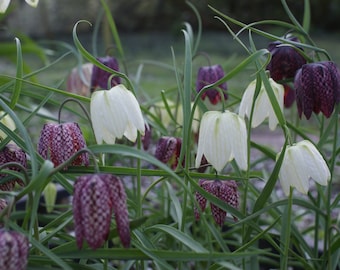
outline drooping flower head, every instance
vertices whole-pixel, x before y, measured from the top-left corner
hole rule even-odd
[[[126,195],[123,184],[120,179],[110,174],[94,174],[92,175],[85,175],[78,177],[74,185],[73,208],[76,239],[78,248],[81,249],[83,244],[83,240],[86,240],[89,246],[93,249],[101,247],[108,237],[110,228],[112,213],[114,210],[117,229],[122,243],[124,247],[128,247],[130,244],[130,232],[126,200]]]
[[[11,0],[1,0],[0,3],[0,13],[5,13],[9,5]],[[37,7],[39,0],[25,0],[26,3],[33,7]]]
[[[27,159],[26,154],[24,151],[14,144],[7,144],[0,152],[0,165],[2,165],[9,162],[14,162],[18,163],[24,167],[27,168]],[[25,185],[21,179],[10,176],[6,174],[0,173],[0,190],[9,191],[13,190],[15,183],[17,183],[21,185]],[[20,171],[20,168],[14,166],[10,166],[6,169],[8,169],[16,171]]]
[[[104,142],[111,144],[115,143],[116,138],[120,139],[124,136],[130,141],[135,142],[137,138],[137,130],[144,136],[145,126],[143,116],[137,100],[135,97],[124,85],[120,84],[108,90],[95,91],[91,97],[90,108],[92,123],[97,143],[101,144]]]
[[[170,163],[172,169],[176,168],[178,164],[178,157],[179,159],[182,144],[182,140],[180,138],[164,136],[160,138],[157,144],[155,153],[155,157],[159,160],[164,163]]]
[[[74,93],[85,96],[89,96],[90,94],[90,86],[93,67],[93,63],[86,63],[82,65],[83,66],[73,68],[68,76],[66,84],[66,88],[68,92]]]
[[[238,115],[227,110],[223,112],[217,111],[209,111],[204,114],[201,120],[195,166],[196,168],[200,167],[203,154],[207,160],[219,173],[225,167],[226,163],[234,159],[242,170],[247,169],[247,132],[244,119]]]
[[[27,260],[29,248],[29,243],[27,237],[20,233],[15,231],[0,230],[0,269],[13,270],[25,270],[27,265]]]
[[[285,151],[283,161],[279,173],[279,177],[281,185],[285,194],[289,196],[290,187],[295,187],[298,191],[302,193],[307,194],[309,187],[309,180],[312,179],[321,185],[326,185],[330,179],[330,172],[328,167],[325,161],[320,153],[316,148],[311,142],[307,140],[303,140],[291,146],[287,146]],[[281,154],[279,153],[277,157]]]
[[[264,85],[262,82],[261,88],[255,102],[254,107],[252,122],[252,128],[259,126],[267,117],[269,120],[269,128],[273,131],[276,127],[278,121]],[[239,115],[242,117],[246,116],[250,117],[256,86],[256,80],[253,80],[248,86],[243,95],[240,105],[239,111]],[[283,101],[284,89],[282,85],[277,83],[272,79],[270,77],[269,82],[282,112],[283,108]]]
[[[334,109],[335,105],[339,103],[340,99],[340,73],[335,63],[330,61],[323,61],[314,63],[306,64],[301,67],[296,74],[294,82],[298,111],[300,118],[303,112],[308,120],[313,112],[317,114],[321,111],[328,119],[330,117]]]
[[[223,69],[221,65],[215,65],[211,66],[204,66],[199,68],[197,77],[196,88],[196,92],[200,92],[202,88],[206,86],[214,83],[219,80],[225,76]],[[207,96],[211,104],[215,105],[220,102],[221,102],[222,98],[219,91],[215,88],[212,88],[203,93],[201,97],[204,101]],[[228,96],[226,92],[227,90],[227,86],[226,81],[218,86],[223,92],[224,97],[225,101],[228,97]]]
[[[77,123],[65,123],[61,124],[51,123],[45,123],[41,132],[38,144],[38,152],[44,159],[48,159],[53,162],[54,166],[58,166],[70,158],[70,157],[81,149],[86,148],[86,143],[81,130]],[[82,165],[89,166],[89,157],[87,153],[82,153],[75,158],[72,162],[72,165]]]
[[[111,80],[111,84],[109,83],[108,82],[112,74],[102,69],[95,65],[93,65],[91,80],[91,91],[94,91],[98,89],[108,89],[108,84],[112,87],[117,85],[121,83],[121,78],[117,76],[113,76]],[[119,71],[119,66],[118,62],[115,57],[107,56],[105,57],[101,57],[96,59],[106,66],[112,69],[112,70]]]
[[[200,179],[199,184],[203,189],[213,195],[235,208],[238,208],[239,203],[239,199],[238,188],[236,182],[232,180],[228,181],[210,180]],[[215,221],[219,226],[223,225],[227,213],[223,210],[217,206],[212,203],[210,203],[212,215]],[[206,207],[207,199],[202,195],[198,192],[196,192],[195,196],[198,203],[202,211],[204,211]],[[200,219],[200,211],[196,208],[194,209],[196,220]]]
[[[306,64],[306,60],[295,47],[289,44],[285,44],[280,41],[276,41],[268,44],[268,49],[271,54],[271,62],[266,66],[270,73],[270,77],[276,81],[281,83],[282,80],[293,80],[294,77],[297,70],[301,68],[302,65]],[[284,104],[286,108],[290,107],[293,103],[295,99],[295,92],[288,83],[283,83],[285,92],[284,97]],[[287,40],[298,42],[298,38],[294,37],[288,37]],[[298,49],[303,50],[300,46]]]

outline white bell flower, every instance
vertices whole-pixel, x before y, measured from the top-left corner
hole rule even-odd
[[[225,110],[224,112],[218,111],[209,111],[204,114],[201,120],[197,153],[195,166],[199,168],[203,154],[208,162],[218,171],[222,171],[222,170],[228,162],[235,158],[238,165],[242,170],[246,170],[248,165],[247,162],[247,132],[245,122],[243,118],[232,112]]]
[[[311,142],[307,140],[303,140],[291,146],[287,146],[284,156],[281,168],[280,167],[279,177],[282,188],[285,194],[288,196],[290,191],[290,186],[295,187],[298,191],[302,193],[307,194],[309,187],[309,180],[312,179],[321,185],[327,185],[327,184],[331,177],[329,169],[325,161],[322,156],[316,148]],[[277,157],[281,154],[279,153]]]
[[[99,90],[94,92],[91,97],[90,108],[92,123],[96,139],[98,144],[105,142],[109,144],[114,144],[117,137],[119,139],[124,136],[130,141],[135,142],[137,137],[137,130],[144,136],[145,129],[145,125],[140,107],[134,95],[123,85],[119,84],[108,90]]]
[[[1,0],[0,3],[0,13],[5,13],[9,5],[11,0]],[[37,7],[39,0],[25,0],[27,4],[28,4],[33,7]]]
[[[4,125],[9,129],[12,131],[14,131],[16,128],[16,126],[13,120],[6,112],[2,111],[0,111],[0,122]],[[7,135],[1,128],[0,130],[0,141],[4,140],[7,136]]]
[[[269,128],[274,131],[278,123],[278,120],[273,109],[272,105],[268,96],[265,88],[263,83],[257,97],[254,105],[254,109],[251,128],[254,128],[258,126],[267,118],[269,119]],[[239,111],[239,115],[242,117],[246,116],[250,117],[256,85],[256,79],[249,84],[244,93],[241,101]],[[275,96],[280,107],[280,110],[283,111],[284,97],[284,87],[280,84],[276,83],[272,78],[269,78],[269,82],[273,90]]]

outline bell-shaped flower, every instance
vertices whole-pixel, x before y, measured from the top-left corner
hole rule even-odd
[[[243,170],[247,169],[247,134],[246,125],[244,120],[245,119],[234,113],[227,110],[223,112],[219,111],[209,111],[204,114],[201,120],[198,142],[198,146],[196,158],[195,167],[199,169],[204,154],[207,161],[218,171],[222,171],[226,164],[233,159],[235,159],[239,167]]]
[[[204,190],[215,196],[225,202],[229,205],[235,208],[238,208],[239,202],[239,197],[238,188],[236,182],[232,180],[228,181],[212,180],[199,179],[199,184]],[[219,226],[223,225],[227,213],[222,209],[210,202],[210,204],[212,215],[215,221]],[[204,211],[206,207],[207,199],[198,192],[196,192],[195,196],[199,206],[200,206],[201,211]],[[195,207],[194,212],[196,220],[200,220],[200,214],[199,210]]]
[[[262,84],[257,97],[255,101],[252,122],[251,127],[254,128],[258,126],[267,118],[269,119],[269,127],[272,131],[277,127],[278,121],[271,103],[264,85]],[[256,79],[249,84],[244,93],[241,101],[239,111],[239,115],[242,117],[246,116],[250,117],[251,112],[256,88]],[[282,85],[275,82],[273,79],[269,78],[269,82],[272,88],[277,101],[280,107],[281,112],[283,109],[283,103],[284,89]]]
[[[65,123],[61,124],[51,123],[46,123],[41,131],[39,140],[38,145],[38,152],[44,159],[48,159],[53,162],[54,166],[58,166],[70,158],[74,154],[80,150],[86,147],[86,143],[81,130],[77,123]],[[89,157],[87,153],[82,153],[75,158],[70,165],[82,165],[89,166]]]
[[[9,162],[15,162],[21,165],[25,168],[27,168],[27,159],[26,154],[24,151],[14,144],[7,144],[0,152],[0,165],[3,165]],[[22,180],[18,178],[8,176],[7,174],[2,174],[1,172],[0,177],[0,190],[9,191],[13,190],[15,183],[19,183],[18,184],[23,186],[24,184]],[[15,166],[9,166],[8,169],[16,171],[20,171],[20,168]]]
[[[113,210],[115,214],[116,225],[119,236],[124,247],[129,247],[130,243],[130,232],[128,214],[126,201],[127,199],[122,181],[118,178],[110,174],[93,174],[91,175],[85,175],[78,177],[74,185],[73,206],[74,219],[76,240],[78,248],[81,249],[83,244],[83,240],[86,240],[88,244],[92,249],[96,249],[102,246],[107,239],[109,235],[112,214]]]
[[[66,87],[67,91],[84,96],[90,96],[90,86],[92,73],[93,65],[92,63],[86,63],[78,67],[73,68],[68,76],[66,84]]]
[[[0,3],[0,13],[5,13],[11,1],[12,0],[1,0]],[[26,3],[33,7],[36,7],[38,4],[39,0],[25,0]]]
[[[157,144],[155,153],[155,157],[159,160],[164,163],[170,163],[172,169],[176,168],[178,164],[178,157],[179,159],[182,144],[182,140],[180,138],[172,137],[165,136],[160,138]]]
[[[95,65],[93,65],[91,80],[91,91],[94,91],[98,89],[108,89],[108,85],[112,87],[117,85],[121,83],[121,78],[118,76],[112,76],[112,74],[106,71]],[[112,69],[119,72],[119,66],[118,62],[116,58],[109,56],[105,56],[107,57],[103,57],[97,58],[97,60],[106,66]],[[111,76],[111,83],[109,83],[109,80]]]
[[[120,139],[124,136],[130,141],[135,142],[137,138],[137,130],[144,136],[145,126],[143,116],[137,100],[133,94],[122,84],[115,86],[109,90],[102,90],[94,92],[91,97],[90,108],[92,123],[97,143],[101,144],[104,142],[111,144],[115,143],[116,138]]]
[[[29,249],[29,242],[26,236],[18,232],[14,231],[0,230],[0,269],[13,270],[25,270],[27,266],[27,261]]]
[[[208,85],[212,84],[221,79],[225,76],[225,74],[223,69],[221,65],[214,65],[210,66],[204,66],[199,68],[197,77],[196,86],[196,91],[199,92],[203,89],[202,88]],[[222,101],[222,95],[221,97],[220,91],[215,88],[211,88],[203,93],[201,97],[203,101],[207,97],[212,105],[216,105],[218,103]],[[227,93],[227,83],[225,82],[217,86],[223,91],[225,101],[228,97]]]
[[[339,103],[340,99],[340,73],[335,63],[330,61],[324,61],[322,62],[312,63],[303,65],[297,72],[295,77],[294,84],[296,92],[296,98],[299,116],[301,116],[303,112],[308,120],[313,112],[317,114],[321,111],[328,119],[330,117],[334,109],[335,105]]]
[[[328,167],[324,159],[320,153],[316,148],[311,142],[307,140],[303,140],[291,146],[287,146],[285,151],[283,161],[279,173],[279,177],[281,185],[285,194],[289,195],[290,191],[290,187],[295,187],[298,191],[302,193],[307,194],[309,187],[309,180],[312,179],[321,185],[326,185],[330,179],[330,172]],[[279,153],[277,157],[281,154]]]

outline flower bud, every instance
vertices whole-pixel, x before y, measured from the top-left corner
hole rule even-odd
[[[165,136],[166,137],[161,137],[158,142],[156,148],[155,157],[159,160],[164,163],[170,163],[172,169],[176,168],[178,163],[178,159],[180,155],[181,148],[182,142],[180,138],[171,137]]]

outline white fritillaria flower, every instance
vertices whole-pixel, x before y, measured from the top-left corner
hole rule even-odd
[[[311,142],[307,140],[303,140],[291,146],[287,146],[281,168],[280,167],[279,177],[281,185],[285,194],[288,196],[290,191],[290,186],[295,187],[298,191],[302,193],[307,194],[309,187],[309,181],[311,178],[315,181],[321,185],[327,185],[327,183],[330,179],[330,172],[328,167],[325,161],[322,156],[316,148]],[[279,152],[278,156],[281,154]]]
[[[269,128],[273,131],[276,127],[278,121],[267,93],[263,83],[257,97],[254,105],[254,109],[252,121],[252,129],[258,126],[267,118],[269,118]],[[255,92],[256,84],[256,79],[249,84],[244,93],[240,104],[239,115],[243,117],[246,115],[249,117],[250,116]],[[269,82],[273,90],[275,96],[278,102],[281,111],[283,110],[284,96],[284,87],[273,80],[274,79],[269,78]]]
[[[8,114],[3,111],[0,111],[0,122],[12,131],[14,131],[16,128],[16,126],[13,120]],[[0,130],[0,141],[4,140],[7,136],[7,135],[1,128]]]
[[[1,0],[0,3],[0,13],[5,13],[9,5],[11,0]],[[36,7],[38,4],[39,0],[25,0],[27,4],[28,4],[33,7]]]
[[[96,139],[98,144],[105,142],[109,144],[114,144],[116,139],[117,138],[121,139],[123,135],[130,141],[135,142],[137,137],[137,130],[144,136],[145,128],[143,117],[138,102],[133,94],[123,85],[119,84],[108,90],[99,90],[94,92],[91,97],[90,108],[92,123]]]
[[[199,135],[198,147],[195,166],[198,168],[200,164],[203,154],[208,162],[218,171],[222,171],[227,162],[228,162],[235,158],[236,162],[242,170],[247,169],[247,132],[244,119],[236,114],[226,110],[224,112],[216,111],[209,111],[204,114],[201,120]]]

